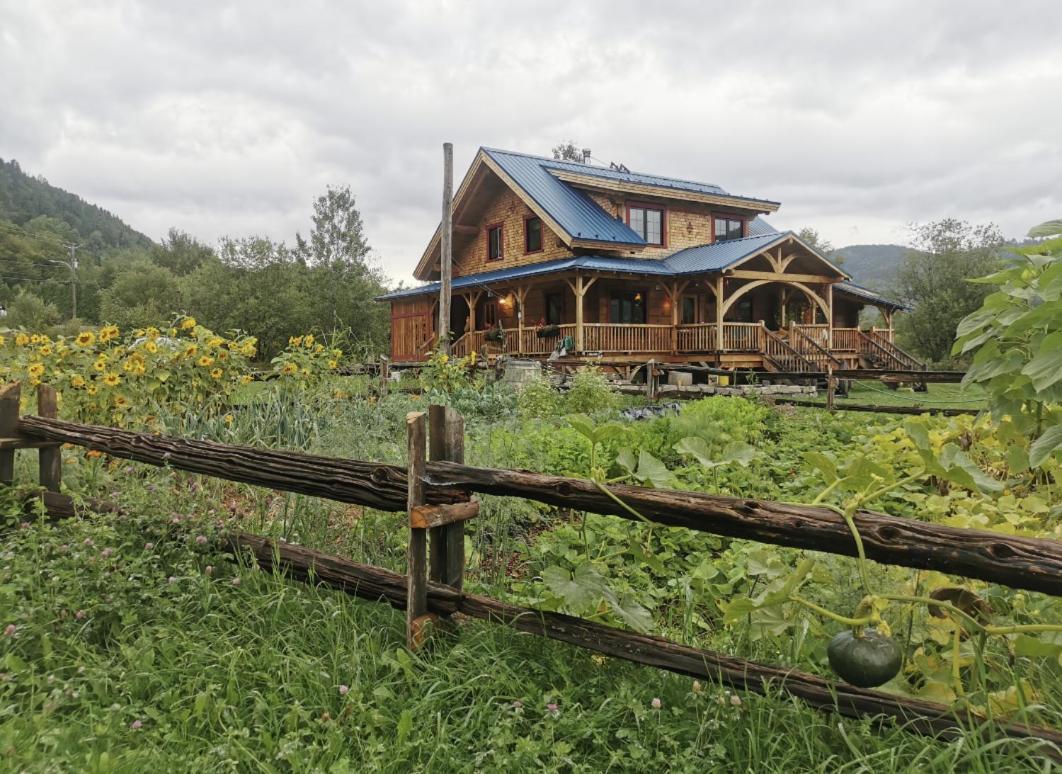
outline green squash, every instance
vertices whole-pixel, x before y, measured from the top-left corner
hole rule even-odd
[[[842,631],[832,638],[827,649],[828,660],[833,671],[847,683],[864,688],[871,688],[883,685],[898,674],[902,663],[902,654],[900,646],[892,639],[871,628],[866,628],[859,637],[852,631]]]

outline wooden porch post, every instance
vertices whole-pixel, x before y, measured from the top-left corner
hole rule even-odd
[[[516,350],[517,354],[523,354],[523,334],[524,326],[525,304],[526,296],[529,288],[525,286],[521,287],[514,287],[514,293],[516,300],[517,308],[516,312],[517,316],[517,346]]]
[[[724,279],[721,273],[715,280],[715,311],[716,333],[717,350],[722,351],[724,343],[723,330]]]
[[[833,351],[833,345],[834,312],[833,299],[833,284],[827,284],[827,305],[828,309],[827,332],[827,349]]]
[[[581,353],[584,348],[584,327],[583,298],[585,291],[583,287],[583,279],[582,275],[577,275],[575,279],[575,285],[573,290],[575,294],[576,310],[576,350]]]
[[[884,320],[886,324],[887,338],[891,344],[893,341],[893,311],[891,310],[883,309],[882,311]]]
[[[478,292],[465,294],[465,299],[469,309],[469,314],[466,323],[466,332],[474,332],[476,329],[476,307],[480,298],[482,295],[482,291],[476,291]]]
[[[670,296],[671,306],[671,350],[672,354],[677,354],[678,350],[678,327],[680,323],[680,312],[681,296],[690,282],[681,282],[676,281],[671,282],[670,286],[665,285],[665,291]]]

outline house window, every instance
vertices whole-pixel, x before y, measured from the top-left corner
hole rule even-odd
[[[489,301],[484,304],[483,325],[486,328],[490,328],[496,325],[498,318],[498,307],[496,301]]]
[[[502,225],[499,224],[487,227],[487,260],[498,260],[502,259]]]
[[[532,253],[541,251],[543,249],[542,234],[542,222],[540,218],[536,217],[530,217],[525,220],[525,253]]]
[[[697,300],[695,296],[682,296],[681,303],[680,316],[681,324],[686,325],[695,324],[697,321]]]
[[[744,221],[740,219],[724,218],[715,217],[714,222],[714,227],[715,241],[723,241],[743,238],[744,234]]]
[[[623,324],[644,324],[646,320],[646,293],[641,291],[618,293],[611,294],[609,308],[609,322]]]
[[[545,310],[546,308],[545,320],[546,324],[555,325],[562,324],[563,311],[564,307],[563,302],[563,295],[559,293],[550,293],[545,296]]]
[[[629,206],[628,211],[628,224],[632,230],[644,239],[648,244],[657,245],[664,245],[664,210],[640,206]]]

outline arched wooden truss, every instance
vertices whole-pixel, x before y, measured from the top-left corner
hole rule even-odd
[[[755,280],[748,283],[729,296],[722,305],[721,317],[724,317],[736,301],[751,291],[759,287],[770,284],[777,284],[797,288],[807,296],[822,312],[825,319],[830,320],[830,310],[826,300],[813,291],[808,285],[794,280],[767,279],[763,280]]]

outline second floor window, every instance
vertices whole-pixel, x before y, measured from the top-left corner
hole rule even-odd
[[[540,218],[536,217],[530,217],[525,220],[525,253],[532,253],[543,250],[542,229],[542,222]]]
[[[723,218],[716,217],[714,220],[714,227],[715,241],[723,241],[743,238],[744,234],[744,223],[741,219]]]
[[[499,224],[487,228],[487,260],[499,260],[503,257],[502,252],[502,226]]]
[[[664,210],[637,206],[629,207],[628,225],[650,245],[662,245],[664,230]]]

